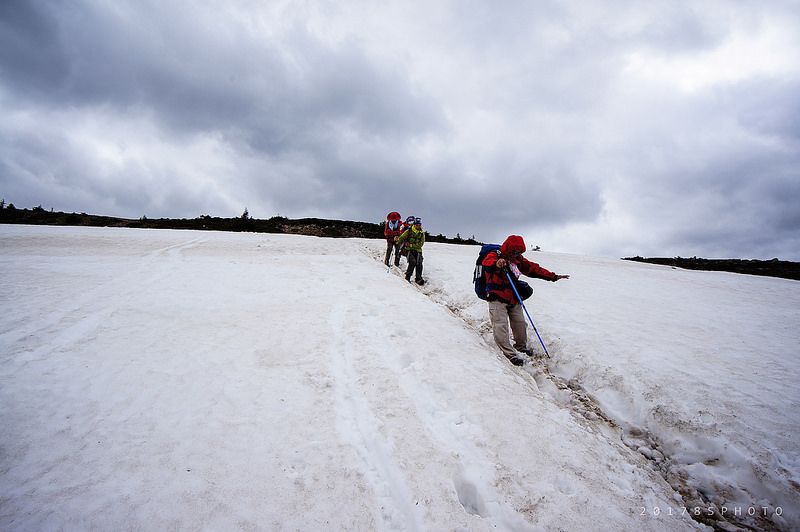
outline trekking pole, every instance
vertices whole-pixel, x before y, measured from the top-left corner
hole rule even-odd
[[[549,353],[533,321],[524,304],[508,271],[505,271],[506,275],[516,296],[517,299],[522,306],[528,319],[532,326],[544,350],[547,357],[550,358]]]

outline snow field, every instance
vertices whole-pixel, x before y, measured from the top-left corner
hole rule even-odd
[[[796,355],[798,291],[792,282],[673,270],[585,257],[529,253],[531,259],[574,278],[556,283],[533,281],[536,293],[528,305],[554,359],[519,370],[510,366],[492,344],[484,304],[472,295],[469,280],[476,249],[428,243],[425,247],[426,286],[420,289],[382,267],[383,241],[203,232],[0,226],[0,299],[15,310],[0,317],[0,396],[3,402],[0,472],[0,529],[222,529],[519,530],[552,529],[687,530],[700,526],[679,510],[686,505],[664,479],[697,492],[698,498],[787,504],[770,522],[788,528],[796,517],[797,479]],[[738,364],[731,374],[714,371],[730,362]]]
[[[800,343],[800,283],[788,280],[712,272],[697,272],[616,260],[544,253],[528,253],[527,257],[556,272],[572,274],[572,279],[555,283],[533,280],[536,292],[527,305],[554,358],[526,366],[545,395],[589,420],[606,418],[622,428],[621,440],[648,458],[685,500],[678,506],[714,509],[719,526],[729,526],[728,520],[747,526],[790,529],[800,525],[800,468],[798,462],[797,428],[800,424],[800,396],[796,383],[800,375],[797,347]],[[464,272],[474,264],[477,248],[433,244],[426,263],[431,281],[424,290],[492,342],[485,305],[474,297],[470,285],[463,282]],[[529,326],[529,344],[542,352]]]

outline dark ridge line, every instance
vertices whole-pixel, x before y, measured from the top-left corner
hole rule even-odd
[[[774,258],[770,260],[744,259],[707,259],[694,257],[688,258],[677,257],[673,258],[661,258],[657,257],[647,258],[638,256],[622,258],[624,260],[663,265],[692,270],[721,271],[743,274],[766,276],[796,280],[800,280],[800,262],[785,261]]]
[[[294,234],[321,237],[383,239],[383,221],[375,223],[368,222],[311,218],[290,219],[282,216],[275,216],[268,219],[257,219],[245,214],[237,218],[223,218],[204,215],[191,219],[150,218],[143,216],[138,219],[131,219],[82,213],[71,213],[47,211],[40,206],[32,209],[19,209],[9,204],[0,209],[0,223],[13,224],[64,226],[118,227],[153,229],[205,230],[219,231]],[[426,232],[426,241],[433,242],[472,245],[481,245],[473,238],[465,239],[458,236],[452,238],[441,234],[433,235]]]

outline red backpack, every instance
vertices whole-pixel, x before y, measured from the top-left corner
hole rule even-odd
[[[388,214],[386,223],[385,232],[385,236],[398,235],[401,229],[400,225],[401,217],[398,212],[393,211]]]

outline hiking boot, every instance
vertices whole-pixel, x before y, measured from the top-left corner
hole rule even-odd
[[[508,358],[511,363],[516,366],[522,366],[524,363],[524,359],[516,355],[513,356]]]
[[[421,278],[419,278],[415,280],[416,284],[420,285],[421,286],[425,284],[425,280]]]
[[[406,275],[405,278],[406,281],[410,283],[411,281],[411,277],[410,275]]]
[[[526,347],[524,348],[516,348],[517,351],[530,357],[534,357],[537,355],[536,354],[533,349]]]

